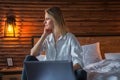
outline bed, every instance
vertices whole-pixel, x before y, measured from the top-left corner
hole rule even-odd
[[[88,75],[87,74],[87,79],[90,80],[120,80],[120,59],[117,58],[119,57],[114,57],[110,58],[104,59],[98,62],[90,64],[84,67],[84,70],[86,70]],[[120,58],[120,54],[119,52],[119,56]]]
[[[77,38],[85,51],[85,52],[83,53],[88,55],[84,56],[87,58],[85,58],[84,62],[85,64],[88,63],[88,65],[85,65],[84,68],[87,72],[88,74],[87,79],[90,80],[120,80],[120,60],[118,56],[120,56],[120,36],[78,36]],[[106,54],[112,54],[112,58],[108,58],[111,56],[106,56]],[[113,57],[113,55],[117,55],[117,57]],[[87,51],[85,50],[89,50],[90,51]],[[89,56],[90,57],[87,57],[85,56]],[[87,49],[84,49],[85,48]]]
[[[120,37],[119,35],[115,36],[117,35],[91,35],[93,36],[89,35],[75,35],[78,40],[80,43],[83,49],[83,54],[87,54],[85,55],[84,56],[84,66],[83,66],[86,71],[87,71],[88,75],[88,80],[119,80],[120,78],[120,59],[116,59],[112,60],[113,59],[107,59],[105,58],[105,54],[109,53],[116,54],[120,53]],[[34,46],[34,45],[40,37],[41,36],[33,36],[32,39],[32,46]],[[105,70],[109,70],[105,72],[104,72]],[[112,63],[114,64],[111,64]],[[114,71],[111,71],[112,70]]]

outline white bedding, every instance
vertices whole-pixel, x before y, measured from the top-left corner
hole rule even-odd
[[[107,60],[103,60],[99,62],[91,64],[83,68],[87,71],[88,74],[88,78],[87,76],[88,80],[120,80],[120,59],[112,60],[114,59],[105,59]]]

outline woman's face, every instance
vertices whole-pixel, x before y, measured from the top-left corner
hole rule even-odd
[[[53,31],[54,25],[54,24],[51,16],[47,13],[45,13],[45,21],[44,19],[45,28],[50,29],[52,29]]]

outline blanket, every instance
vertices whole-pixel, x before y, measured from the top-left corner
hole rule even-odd
[[[87,75],[88,80],[120,80],[120,59],[107,59],[100,61],[96,63],[91,64],[85,67],[84,68],[85,72],[86,70],[88,74],[88,77]]]

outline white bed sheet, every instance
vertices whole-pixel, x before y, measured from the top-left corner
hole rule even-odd
[[[87,77],[87,80],[120,80],[120,59],[113,59],[115,60],[111,59],[106,59],[104,60],[103,60],[99,62],[91,64],[83,68],[87,71],[88,74]]]

